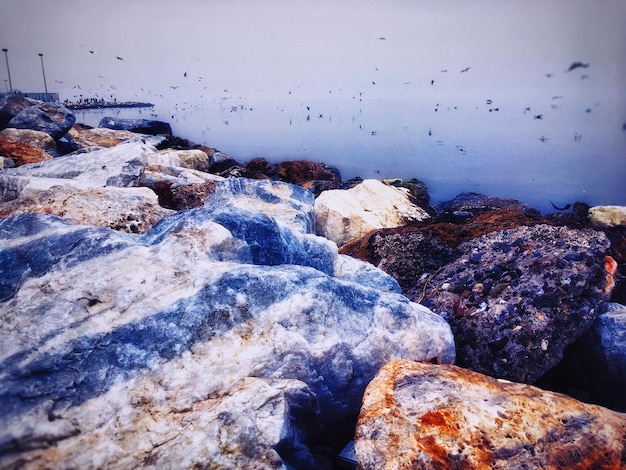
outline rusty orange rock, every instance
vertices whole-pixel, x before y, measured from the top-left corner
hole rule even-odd
[[[52,156],[48,154],[39,148],[29,144],[15,142],[4,138],[0,138],[0,155],[14,160],[16,166],[18,166],[29,163],[35,163],[52,159]]]
[[[544,391],[535,387],[496,379],[451,365],[437,365],[395,359],[384,366],[366,389],[355,435],[355,449],[360,468],[365,470],[438,469],[460,468],[469,469],[504,468],[578,468],[617,469],[626,467],[626,415],[597,406],[583,403],[558,393]]]

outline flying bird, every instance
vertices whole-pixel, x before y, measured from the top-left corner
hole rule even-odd
[[[117,59],[123,61],[124,59],[119,56],[116,56]]]
[[[571,206],[571,204],[566,204],[565,206],[561,207],[556,206],[551,200],[550,202],[554,209],[561,211],[563,211],[568,210]]]
[[[471,67],[467,67],[463,69],[459,72],[462,73],[469,71]]]
[[[577,61],[572,63],[566,72],[569,72],[574,70],[578,68],[587,68],[591,65],[589,63],[585,63]]]
[[[183,76],[186,77],[188,76],[187,72],[184,72]]]
[[[543,115],[541,114],[537,115],[536,116],[535,114],[534,119],[541,120],[543,119]]]

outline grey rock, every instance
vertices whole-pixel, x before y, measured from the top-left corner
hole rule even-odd
[[[172,134],[171,126],[165,122],[155,120],[141,119],[122,119],[111,117],[105,117],[101,119],[98,127],[119,130],[124,130],[136,133],[152,135],[164,134],[168,135]]]
[[[605,253],[610,244],[604,233],[591,230],[580,230],[544,225],[537,225],[490,233],[460,245],[461,256],[430,279],[423,281],[424,298],[423,303],[448,320],[455,335],[458,364],[495,377],[521,382],[533,383],[563,358],[563,349],[584,334],[591,326],[603,301],[607,300],[611,291],[606,291]]]
[[[514,199],[501,198],[479,194],[479,193],[470,192],[468,193],[461,193],[451,200],[433,205],[433,209],[439,214],[461,212],[469,213],[471,215],[476,215],[483,212],[494,210],[518,210],[530,216],[540,216],[540,212],[532,207],[518,200]]]
[[[67,108],[55,103],[42,103],[24,109],[11,119],[7,125],[7,127],[22,129],[28,129],[40,131],[47,133],[56,141],[60,140],[69,130],[73,125],[76,118]]]

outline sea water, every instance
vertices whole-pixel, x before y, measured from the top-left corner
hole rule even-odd
[[[105,116],[162,120],[171,124],[174,134],[196,143],[213,147],[244,163],[258,156],[273,162],[303,159],[333,165],[339,169],[344,180],[356,177],[418,179],[427,184],[432,203],[448,200],[462,192],[476,192],[488,195],[522,200],[545,213],[554,211],[551,203],[560,206],[578,201],[593,205],[626,204],[626,133],[623,128],[621,108],[611,104],[610,96],[592,102],[545,94],[540,105],[527,103],[512,96],[478,97],[435,95],[426,97],[408,93],[372,96],[356,90],[330,89],[327,96],[308,96],[295,90],[281,95],[252,99],[225,94],[208,99],[188,100],[183,103],[162,101],[151,108],[116,108],[76,111],[77,121],[94,126]]]

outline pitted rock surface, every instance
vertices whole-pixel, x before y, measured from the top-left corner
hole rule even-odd
[[[597,308],[610,294],[610,280],[605,269],[605,254],[610,244],[604,233],[591,230],[580,230],[544,225],[538,225],[491,233],[462,244],[458,248],[462,255],[431,278],[423,280],[409,292],[410,299],[419,300],[448,321],[455,335],[458,364],[495,377],[521,382],[532,383],[561,360],[564,347],[576,340],[591,326],[597,314]]]
[[[358,462],[362,470],[457,469],[591,469],[624,469],[626,450],[626,415],[597,406],[582,403],[561,394],[543,391],[533,386],[498,380],[451,365],[435,365],[395,359],[386,364],[367,387],[356,430],[355,449]]]

